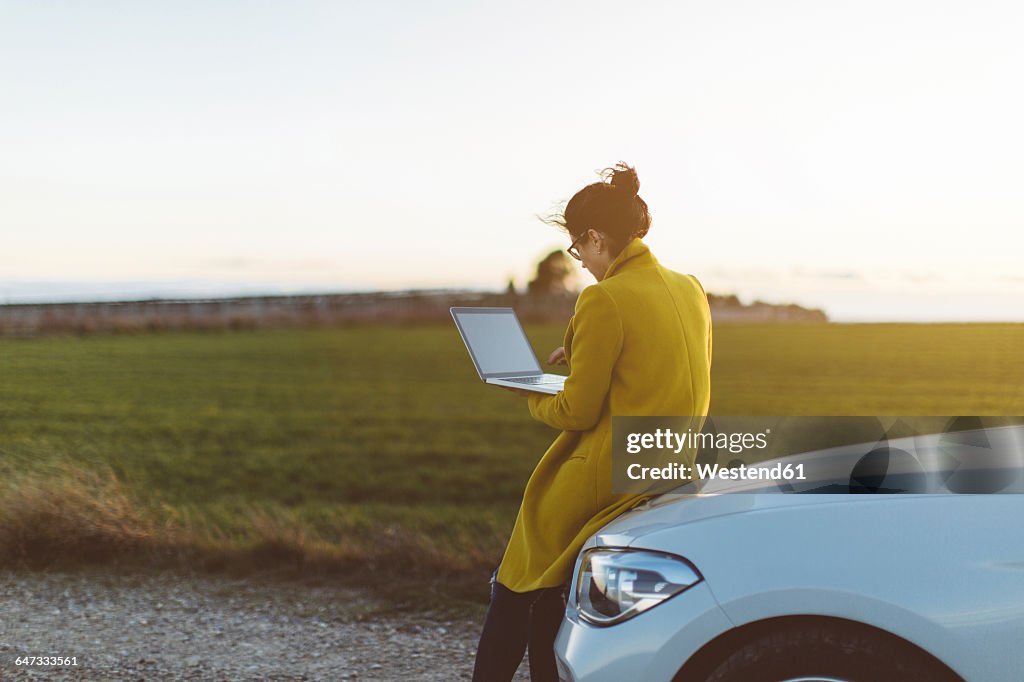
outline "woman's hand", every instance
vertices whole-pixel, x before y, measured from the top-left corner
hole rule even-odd
[[[557,347],[550,355],[548,359],[548,364],[555,365],[567,365],[568,363],[565,356],[565,351],[564,347]]]
[[[524,397],[528,397],[533,394],[533,392],[523,389],[516,388],[505,386],[500,387]]]

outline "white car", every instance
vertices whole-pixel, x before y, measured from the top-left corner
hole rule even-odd
[[[927,491],[904,494],[841,494],[730,491],[764,489],[765,482],[707,485],[698,495],[663,495],[617,518],[588,540],[578,557],[566,612],[555,646],[561,680],[569,682],[940,682],[1021,682],[1024,678],[1024,471],[1019,465],[1024,442],[1024,426],[1010,426],[973,432],[1016,463],[996,472],[1001,492],[965,495],[962,483],[988,485],[994,472],[954,464],[955,473],[915,474]],[[864,459],[864,448],[844,446],[815,454],[849,473],[853,458]],[[912,453],[916,462],[924,450],[939,447],[938,437],[889,441],[893,453]]]

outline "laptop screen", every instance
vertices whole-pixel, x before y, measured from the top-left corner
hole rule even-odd
[[[542,372],[534,353],[512,309],[491,308],[465,309],[455,308],[452,312],[478,369],[483,378],[537,374]]]

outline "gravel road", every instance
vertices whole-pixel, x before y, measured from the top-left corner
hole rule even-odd
[[[430,613],[373,615],[384,606],[362,591],[336,586],[308,586],[292,583],[267,584],[231,578],[169,574],[119,575],[98,571],[29,573],[0,571],[0,679],[147,680],[398,680],[433,681],[469,680],[482,619],[468,618],[459,621],[432,618]],[[17,656],[77,657],[77,667],[16,666]],[[516,680],[529,680],[525,660]]]

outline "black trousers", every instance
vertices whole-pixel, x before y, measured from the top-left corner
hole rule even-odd
[[[512,679],[528,647],[531,682],[558,682],[554,651],[554,640],[565,612],[567,586],[540,589],[521,593],[513,591],[496,581],[496,570],[491,579],[491,597],[477,651],[472,682],[507,682]]]

